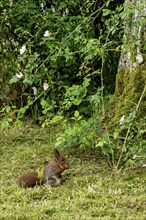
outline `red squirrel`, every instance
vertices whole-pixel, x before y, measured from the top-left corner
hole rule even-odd
[[[43,179],[41,179],[38,177],[38,173],[34,171],[35,172],[29,172],[25,173],[20,176],[19,177],[17,181],[17,185],[21,187],[33,187],[36,185],[41,185],[45,184],[54,185],[60,185],[62,182],[62,178],[61,174],[64,170],[69,168],[69,165],[64,156],[56,149],[55,148],[54,156],[53,160],[45,167],[44,172]]]
[[[34,171],[35,172],[29,172],[25,173],[18,177],[17,184],[18,186],[23,187],[34,187],[35,185],[39,185],[43,184],[43,181],[38,177],[38,173]]]
[[[54,185],[58,185],[61,184],[62,180],[62,178],[61,174],[64,170],[69,168],[69,165],[64,156],[62,154],[61,155],[57,149],[55,149],[55,153],[54,160],[49,164],[45,167],[44,171],[43,182],[46,184]]]

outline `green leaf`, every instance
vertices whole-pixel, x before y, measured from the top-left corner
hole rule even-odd
[[[15,76],[14,76],[10,79],[9,83],[12,84],[18,82],[20,80]]]
[[[63,116],[55,116],[55,118],[54,116],[50,122],[51,123],[55,123],[60,122],[63,118]]]
[[[111,10],[105,9],[103,9],[103,16],[107,16],[107,15],[111,14]]]
[[[115,132],[114,135],[114,139],[117,139],[119,137],[119,133],[117,132]]]
[[[79,112],[76,110],[74,114],[75,118],[78,118],[79,116]]]
[[[89,78],[85,78],[83,84],[84,87],[88,87],[90,83],[91,79]]]
[[[26,77],[23,81],[23,83],[30,85],[32,85],[33,81],[31,79],[27,78]]]
[[[105,144],[101,141],[99,141],[96,146],[97,147],[101,147]]]

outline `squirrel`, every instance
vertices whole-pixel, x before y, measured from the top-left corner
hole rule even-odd
[[[42,185],[43,183],[43,181],[38,177],[38,173],[34,171],[30,172],[25,173],[18,177],[17,184],[18,186],[23,187],[34,187],[36,185]]]
[[[29,172],[25,173],[18,177],[17,184],[18,186],[23,187],[33,187],[36,185],[42,185],[47,184],[52,186],[56,186],[61,184],[62,182],[62,178],[61,174],[64,170],[69,168],[69,167],[68,163],[63,155],[59,153],[59,152],[56,148],[54,152],[54,157],[52,161],[45,167],[44,172],[43,179],[41,179],[38,177],[38,173],[34,171],[33,172]]]
[[[51,163],[46,166],[44,170],[43,183],[51,185],[60,185],[62,182],[62,178],[61,174],[64,170],[69,168],[69,165],[64,156],[56,149],[55,150],[54,155],[54,159]]]

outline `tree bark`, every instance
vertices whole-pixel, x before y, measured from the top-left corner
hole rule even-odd
[[[146,85],[146,50],[145,40],[146,38],[146,5],[145,0],[131,0],[133,1],[126,0],[124,4],[124,10],[123,14],[125,18],[124,23],[124,32],[122,49],[120,58],[119,62],[118,71],[116,78],[116,99],[115,114],[115,118],[118,119],[123,115],[127,115],[135,110],[139,109],[139,113],[146,113],[146,92],[143,93],[144,89]],[[136,108],[142,95],[143,94],[142,100],[140,104],[139,108]]]

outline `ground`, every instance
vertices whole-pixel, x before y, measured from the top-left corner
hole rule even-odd
[[[16,185],[16,180],[21,173],[33,170],[37,170],[40,177],[42,176],[44,167],[46,162],[51,160],[52,153],[55,139],[59,136],[60,130],[58,127],[43,129],[39,127],[27,127],[14,131],[10,130],[0,132],[0,137],[1,141],[0,146],[0,153],[1,171],[0,175],[1,183],[1,195],[0,199],[1,215],[1,220],[26,220],[73,220],[88,220],[92,219],[107,220],[146,220],[146,168],[132,168],[128,170],[121,170],[114,172],[108,165],[105,158],[104,160],[100,155],[87,155],[81,158],[77,154],[70,155],[70,153],[62,149],[70,164],[70,169],[64,172],[63,175],[64,181],[62,185],[58,187],[42,186],[37,186],[34,188],[28,190],[20,188]]]

